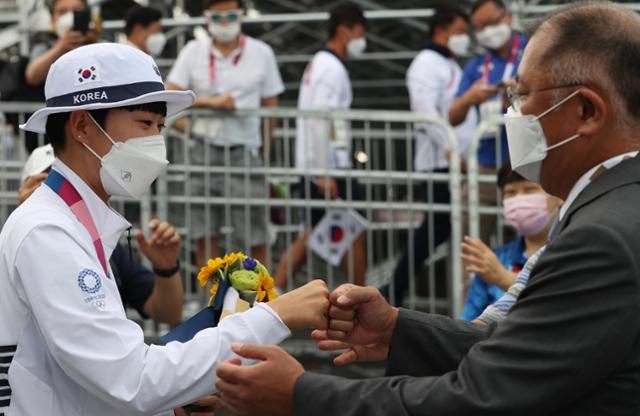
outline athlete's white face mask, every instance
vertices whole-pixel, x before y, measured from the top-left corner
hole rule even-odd
[[[500,23],[500,24],[489,26],[476,34],[479,43],[484,47],[493,50],[497,50],[505,46],[511,37],[512,29],[507,23]]]
[[[99,129],[113,145],[107,154],[101,157],[87,145],[83,144],[89,151],[101,161],[100,177],[105,192],[112,196],[121,196],[139,198],[148,190],[155,179],[159,176],[169,163],[166,159],[166,148],[164,138],[161,134],[156,135],[129,139],[124,142],[115,142],[89,113],[89,116]]]
[[[148,36],[146,42],[146,48],[148,53],[152,56],[157,56],[161,54],[165,46],[166,42],[166,36],[161,32],[155,33]]]
[[[347,56],[350,58],[359,58],[363,56],[365,50],[367,45],[365,37],[355,38],[350,40],[347,45]]]
[[[240,34],[241,30],[241,25],[240,21],[226,23],[225,24],[209,22],[208,29],[213,38],[223,43],[228,43],[232,41]]]
[[[448,38],[447,46],[450,52],[459,57],[464,56],[468,53],[469,47],[471,43],[471,40],[468,34],[460,34],[458,35],[453,35]]]
[[[572,141],[579,137],[581,134],[576,134],[551,146],[546,145],[548,142],[541,124],[539,120],[578,94],[580,90],[576,90],[571,94],[560,101],[538,116],[530,115],[524,115],[520,112],[509,107],[504,117],[512,169],[527,179],[537,183],[540,182],[542,163],[549,151]]]

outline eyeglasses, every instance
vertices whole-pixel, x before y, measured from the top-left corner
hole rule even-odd
[[[210,20],[211,22],[216,23],[222,23],[224,20],[230,23],[234,23],[238,21],[242,15],[242,10],[231,10],[233,11],[221,12],[217,12],[209,11],[205,14]]]
[[[583,86],[586,84],[577,82],[573,82],[556,86],[547,87],[543,88],[535,89],[523,92],[517,92],[514,85],[509,85],[507,88],[507,96],[509,104],[515,111],[520,112],[521,110],[521,97],[530,94],[530,93],[546,91],[557,89]]]

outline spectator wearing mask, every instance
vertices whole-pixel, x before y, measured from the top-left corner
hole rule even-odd
[[[50,67],[58,58],[67,52],[87,43],[87,34],[74,29],[74,12],[80,12],[84,11],[88,12],[86,0],[48,0],[47,3],[51,17],[51,25],[52,33],[50,37],[47,41],[34,45],[31,52],[30,59],[25,71],[25,79],[28,85],[33,86],[39,86],[43,85]]]
[[[422,50],[411,63],[406,76],[406,82],[411,104],[411,111],[446,119],[452,101],[456,93],[462,74],[462,70],[454,58],[465,56],[468,52],[470,43],[468,14],[459,9],[447,7],[437,10],[429,22],[429,36]],[[393,273],[394,303],[399,305],[408,288],[411,275],[410,258],[413,258],[413,270],[416,274],[430,254],[430,243],[435,247],[448,239],[451,230],[449,215],[445,213],[435,213],[432,217],[427,213],[419,227],[413,233],[413,245],[409,246],[400,259]],[[417,126],[414,132],[415,142],[414,169],[420,172],[449,173],[449,143],[445,134],[440,127],[426,123]],[[431,186],[422,187],[426,202],[441,204],[448,204],[450,199],[448,183],[436,182]],[[461,154],[465,151],[475,127],[475,112],[469,112],[466,121],[455,129]],[[433,224],[434,242],[429,241],[429,224]],[[385,285],[382,289],[386,297],[390,300],[389,287]]]
[[[329,21],[329,39],[324,48],[317,52],[307,66],[303,74],[300,86],[298,101],[298,110],[349,110],[352,102],[352,87],[345,60],[361,57],[366,47],[365,35],[367,22],[362,10],[358,6],[348,3],[344,3],[331,10]],[[351,169],[350,149],[351,138],[349,126],[342,122],[331,123],[325,120],[309,118],[301,118],[296,121],[295,167],[299,169]],[[315,199],[325,199],[362,200],[364,192],[356,180],[351,180],[349,185],[346,179],[323,176],[312,179],[309,185],[310,195],[307,195],[307,180],[300,181],[299,187],[304,197]],[[304,264],[307,254],[307,242],[313,230],[307,229],[282,256],[277,273],[275,285],[280,288],[285,288],[288,270],[294,273]],[[364,235],[360,234],[352,245],[354,265],[353,265],[354,284],[364,285],[366,262]],[[315,227],[325,214],[325,209],[312,209],[309,227]],[[348,269],[349,256],[347,252],[342,258],[342,268]],[[351,196],[346,193],[351,186]]]
[[[116,246],[109,262],[122,300],[124,305],[132,307],[144,318],[150,318],[158,322],[165,323],[175,326],[181,322],[184,296],[179,267],[180,237],[172,225],[154,219],[148,224],[151,236],[148,240],[140,230],[136,234],[140,250],[151,262],[153,271],[144,266],[136,256],[132,256],[129,248],[119,243]],[[19,190],[19,203],[22,204],[45,180],[55,159],[53,147],[48,144],[35,149],[29,157],[23,170],[21,186]]]
[[[474,320],[490,305],[499,300],[515,282],[518,275],[523,269],[528,259],[545,245],[551,228],[563,203],[560,199],[546,193],[539,184],[526,179],[511,169],[510,163],[506,163],[498,172],[498,186],[503,196],[503,213],[506,220],[518,233],[518,238],[492,251],[489,247],[480,240],[465,237],[462,250],[462,258],[466,271],[475,274],[471,283],[462,316],[463,320]]]
[[[197,94],[194,107],[233,111],[237,109],[255,109],[261,107],[275,107],[284,88],[273,51],[266,43],[241,33],[241,25],[244,12],[242,0],[206,0],[204,12],[211,38],[191,40],[181,51],[167,79],[166,87],[174,90],[191,89]],[[267,137],[261,137],[260,119],[256,117],[229,117],[225,118],[199,118],[192,127],[195,143],[191,150],[191,163],[209,166],[225,166],[225,161],[229,160],[231,167],[241,168],[258,167],[264,165],[259,151]],[[210,218],[212,229],[204,229],[206,215],[203,207],[194,206],[192,210],[190,230],[197,243],[196,261],[200,264],[205,264],[205,254],[216,254],[222,226],[232,226],[237,245],[253,257],[267,265],[266,246],[268,240],[265,207],[233,207],[230,211],[230,224],[226,223],[225,207],[215,206],[211,208]],[[250,175],[249,186],[245,185],[245,175],[211,175],[208,190],[204,176],[191,174],[191,195],[231,198],[266,198],[268,190],[265,186],[265,178],[259,175]],[[211,253],[205,253],[208,238],[211,249]]]
[[[134,7],[127,15],[125,19],[125,26],[126,42],[130,45],[135,47],[153,56],[159,56],[162,52],[166,43],[166,37],[162,31],[161,20],[162,16],[162,12],[152,7]]]
[[[512,29],[512,17],[502,0],[477,0],[472,7],[471,22],[479,43],[487,50],[472,59],[466,64],[456,96],[449,111],[449,120],[454,127],[463,122],[468,113],[477,109],[480,121],[499,117],[506,109],[506,97],[503,92],[505,83],[509,83],[515,78],[528,38]],[[480,174],[496,175],[497,167],[509,158],[505,129],[497,127],[489,132],[480,142],[477,155]],[[497,206],[497,200],[495,189],[491,184],[480,184],[480,201],[482,205]],[[482,218],[481,233],[483,239],[487,239],[495,229],[494,218]]]

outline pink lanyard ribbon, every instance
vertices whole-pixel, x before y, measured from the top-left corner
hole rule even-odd
[[[210,75],[210,85],[214,85],[216,81],[215,67],[216,65],[216,58],[213,51],[211,49],[210,54],[210,65],[209,69]],[[246,36],[241,34],[239,46],[239,51],[233,59],[233,65],[236,66],[239,62],[243,54],[246,42]]]
[[[45,185],[49,187],[67,204],[78,220],[85,228],[89,233],[92,239],[99,260],[104,271],[106,277],[110,278],[103,246],[101,239],[90,213],[87,205],[73,185],[63,176],[55,170],[51,170],[45,181]]]
[[[521,40],[521,36],[518,35],[514,37],[512,46],[509,58],[503,76],[503,81],[507,81],[504,79],[510,77],[514,67],[516,59],[518,55],[522,39]],[[485,61],[482,74],[482,80],[489,83],[489,76],[491,64],[491,54],[487,50],[485,57]]]

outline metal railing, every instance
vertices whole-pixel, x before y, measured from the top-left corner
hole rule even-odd
[[[273,108],[253,110],[240,110],[230,113],[195,110],[180,114],[181,118],[195,119],[205,117],[276,120],[273,130],[273,143],[266,141],[265,153],[270,155],[261,166],[215,166],[191,163],[189,159],[190,148],[197,142],[189,128],[180,133],[169,127],[165,132],[173,163],[156,183],[155,191],[147,195],[138,203],[118,198],[112,199],[112,205],[123,212],[137,213],[139,224],[145,224],[153,215],[176,222],[184,242],[182,258],[188,315],[202,305],[207,292],[197,287],[193,277],[201,265],[194,261],[195,244],[188,225],[191,208],[197,205],[223,208],[226,223],[231,210],[265,207],[264,223],[270,223],[272,211],[278,211],[284,219],[277,224],[268,226],[273,240],[267,247],[267,257],[272,263],[273,275],[282,252],[290,247],[301,228],[300,223],[309,223],[309,213],[315,209],[352,209],[360,211],[368,222],[365,239],[368,283],[382,284],[387,280],[403,247],[413,253],[421,247],[410,247],[421,215],[432,216],[437,213],[449,213],[451,220],[451,237],[449,246],[428,248],[431,255],[427,279],[415,279],[426,274],[410,267],[409,290],[406,306],[457,315],[463,306],[462,266],[459,260],[462,228],[461,173],[456,141],[450,126],[442,120],[409,112],[383,111],[300,111],[296,109]],[[353,140],[353,151],[367,155],[368,163],[356,163],[353,169],[301,169],[294,166],[296,120],[305,118],[350,123]],[[440,126],[447,136],[452,151],[451,168],[448,174],[415,172],[411,170],[413,131],[415,123],[428,123]],[[190,194],[187,190],[193,176],[237,175],[241,178],[261,177],[265,188],[273,188],[274,184],[284,191],[285,199],[266,196],[248,198]],[[363,200],[347,199],[338,201],[329,198],[315,199],[295,196],[291,185],[302,181],[309,184],[317,177],[331,177],[349,180],[357,179],[365,190]],[[288,280],[293,286],[302,283],[310,276],[317,276],[320,269],[331,286],[354,278],[354,255],[351,249],[348,255],[348,268],[342,273],[316,256],[307,248],[307,267],[302,279],[287,269]],[[26,155],[23,151],[12,161],[4,159],[0,165],[0,201],[2,221],[14,206],[20,171]],[[419,200],[414,194],[414,188],[423,190],[428,194],[434,183],[448,183],[452,199],[448,205]],[[0,111],[26,113],[36,111],[42,104],[26,103],[0,103]],[[246,248],[233,245],[232,228],[222,226],[222,249],[217,253]],[[435,268],[438,259],[446,259],[444,272]],[[444,298],[434,290],[444,284],[446,288]],[[21,145],[25,135],[22,131],[15,140]],[[167,120],[167,126],[172,126],[177,119]],[[393,280],[389,282],[393,294]],[[210,220],[203,227],[211,226]]]

